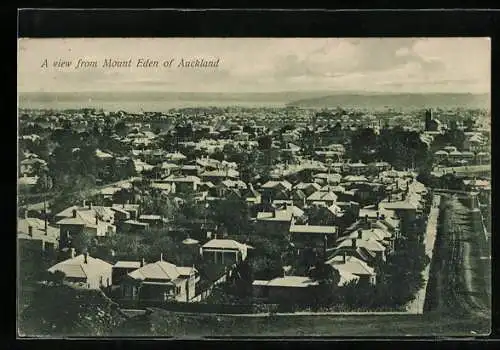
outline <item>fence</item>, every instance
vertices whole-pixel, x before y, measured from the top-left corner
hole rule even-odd
[[[134,301],[126,300],[122,300],[118,302],[121,308],[126,309],[131,309],[158,308],[168,311],[185,313],[230,314],[245,314],[264,313],[277,312],[280,307],[276,304],[212,304],[196,302],[190,303],[172,302],[168,302],[148,300]]]
[[[205,289],[192,298],[191,297],[190,302],[199,302],[206,299],[209,295],[210,296],[214,288],[219,285],[227,281],[227,274],[225,274],[222,276]]]

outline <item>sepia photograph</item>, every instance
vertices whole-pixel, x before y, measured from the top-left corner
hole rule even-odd
[[[491,39],[486,37],[314,38],[22,38],[18,39],[17,334],[18,338],[118,337],[356,337],[424,337],[485,336],[491,333]]]

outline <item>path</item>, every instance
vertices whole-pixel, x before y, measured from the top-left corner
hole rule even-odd
[[[427,256],[432,260],[436,237],[441,197],[438,195],[434,195],[433,202],[428,218],[426,230],[426,234],[424,238],[425,250]],[[417,293],[415,299],[408,304],[406,308],[408,312],[416,314],[421,314],[423,313],[427,287],[429,278],[431,262],[429,263],[422,273],[424,280],[423,286]]]
[[[129,179],[121,180],[116,182],[99,186],[91,190],[90,192],[95,194],[102,190],[106,188],[114,187],[118,187],[133,180],[135,178],[131,178]],[[44,202],[38,202],[40,203],[28,204],[27,206],[28,210],[36,211],[40,211],[44,209]],[[52,199],[47,199],[48,203]]]
[[[171,311],[160,308],[152,308],[152,307],[145,310],[155,311],[160,310],[160,311],[174,314],[190,316],[199,316],[206,315],[224,317],[245,317],[249,318],[268,317],[276,317],[311,316],[405,316],[412,314],[404,311],[398,312],[389,311],[385,312],[384,311],[378,312],[323,312],[305,311],[301,312],[279,313],[281,312],[273,313],[253,313],[233,314],[229,313],[195,312],[197,313],[191,312]],[[140,313],[140,310],[132,309],[131,310],[123,309],[122,311],[126,313]]]

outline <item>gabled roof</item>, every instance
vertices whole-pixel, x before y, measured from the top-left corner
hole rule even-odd
[[[334,268],[340,271],[341,270],[346,273],[348,273],[360,276],[366,275],[370,276],[375,275],[375,270],[365,262],[353,256],[347,255],[345,264],[343,261],[343,255],[338,255],[325,262],[330,265]]]
[[[173,281],[186,272],[185,268],[180,270],[177,266],[171,263],[161,260],[154,263],[147,264],[140,268],[128,274],[128,276],[134,279],[139,280],[145,280],[152,279],[156,280]],[[194,267],[191,267],[187,269],[194,269]]]
[[[291,221],[292,217],[300,217],[304,215],[304,211],[297,207],[292,205],[288,205],[286,209],[280,210],[276,210],[273,212],[261,212],[257,213],[257,220],[270,221],[283,221],[287,222]]]
[[[102,150],[97,149],[96,152],[96,156],[99,158],[104,159],[108,159],[113,158],[113,155],[109,153],[101,151]]]
[[[368,182],[368,180],[365,176],[361,175],[357,176],[358,175],[348,175],[342,180],[345,182]]]
[[[47,226],[47,235],[45,235],[45,221],[37,218],[19,218],[17,224],[17,228],[18,236],[23,235],[19,238],[29,238],[29,227],[32,226],[32,238],[36,239],[41,238],[48,240],[56,240],[59,236],[59,229],[50,225]]]
[[[38,181],[38,176],[32,176],[34,177],[27,176],[23,176],[18,179],[18,184],[21,185],[35,185]]]
[[[73,258],[65,260],[55,265],[48,269],[49,272],[61,271],[61,272],[65,273],[66,277],[81,278],[87,278],[100,275],[109,273],[112,268],[112,265],[100,259],[87,256],[87,263],[84,262],[84,256],[85,255],[81,254]]]
[[[333,234],[337,232],[337,227],[335,226],[331,226],[309,225],[298,225],[294,224],[290,226],[289,232],[292,233],[302,233],[306,234],[311,233],[316,233]]]
[[[318,184],[314,182],[304,183],[305,182],[300,182],[294,186],[294,189],[301,190],[303,190],[311,187],[317,190],[320,190],[321,188],[322,187]]]
[[[417,206],[408,201],[397,201],[395,202],[382,202],[381,201],[380,206],[386,209],[393,210],[416,210]]]
[[[361,247],[373,252],[382,252],[386,250],[385,246],[373,239],[368,239],[368,240],[356,238],[356,247]],[[342,241],[337,245],[337,248],[348,247],[352,247],[352,239],[346,239]]]
[[[200,176],[205,177],[227,177],[225,176],[233,177],[237,177],[239,176],[239,172],[233,169],[214,169],[216,170],[207,171],[207,170],[203,172]]]
[[[274,188],[279,185],[283,186],[286,190],[291,190],[292,188],[292,184],[285,180],[281,181],[269,181],[267,182],[261,186],[263,189],[267,189]]]
[[[369,240],[372,239],[378,241],[383,241],[383,240],[391,238],[393,236],[388,232],[381,230],[383,229],[377,228],[374,228],[370,229],[360,229],[361,231],[361,239],[365,240]],[[357,230],[352,232],[345,236],[339,238],[337,241],[340,242],[347,239],[358,238],[359,236],[359,230]]]
[[[266,287],[278,287],[299,288],[303,288],[312,286],[316,286],[320,283],[313,280],[308,277],[304,276],[287,276],[275,278],[267,282]]]
[[[166,178],[162,180],[164,181],[171,182],[185,182],[190,183],[188,182],[195,183],[200,183],[201,181],[199,177],[190,175],[191,176],[177,176],[171,175]]]
[[[137,261],[117,261],[113,266],[113,268],[140,268],[141,262]]]
[[[308,201],[335,201],[339,198],[338,197],[335,193],[330,191],[328,192],[316,191],[308,197],[307,198]]]
[[[138,204],[122,204],[114,203],[111,208],[114,209],[120,209],[128,211],[134,211],[139,210],[140,205]]]
[[[202,248],[217,249],[226,249],[239,250],[243,250],[247,248],[247,246],[246,245],[241,243],[234,240],[224,239],[213,239],[203,245]]]

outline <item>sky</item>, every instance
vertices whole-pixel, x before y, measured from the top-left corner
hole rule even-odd
[[[490,38],[236,38],[127,38],[33,39],[21,38],[18,42],[18,92],[151,91],[196,92],[272,92],[276,91],[395,92],[423,93],[434,92],[469,93],[489,93],[491,64]],[[132,59],[133,66],[141,58],[160,61],[160,68],[102,68],[101,63],[107,58],[121,60]],[[78,59],[98,61],[98,68],[75,69],[74,65],[70,68],[54,68],[51,63],[60,59],[71,60],[75,64]],[[219,59],[219,66],[215,68],[176,68],[181,58],[189,60],[202,58],[206,60]],[[174,58],[173,68],[161,67],[162,62]],[[49,67],[41,67],[46,58]]]

